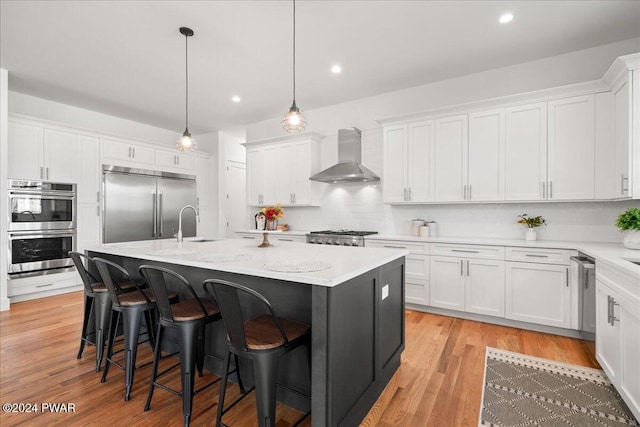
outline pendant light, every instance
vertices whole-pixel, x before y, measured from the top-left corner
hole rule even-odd
[[[306,127],[307,123],[296,104],[295,97],[295,46],[296,48],[295,39],[295,0],[293,0],[293,102],[291,107],[287,114],[284,115],[282,119],[281,124],[284,130],[290,133],[301,133]]]
[[[185,121],[186,123],[185,130],[182,136],[177,140],[176,145],[179,151],[187,151],[195,149],[197,144],[191,135],[188,129],[188,37],[195,35],[192,29],[185,27],[180,27],[179,32],[185,36]]]

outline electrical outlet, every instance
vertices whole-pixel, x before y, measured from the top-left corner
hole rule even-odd
[[[389,295],[389,284],[387,284],[382,287],[382,300],[385,300]]]

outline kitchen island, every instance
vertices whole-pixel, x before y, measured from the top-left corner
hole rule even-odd
[[[303,411],[309,409],[309,403],[297,393],[311,394],[312,426],[357,425],[374,403],[400,364],[401,353],[404,349],[404,290],[405,250],[391,249],[339,247],[286,242],[267,248],[258,248],[254,241],[238,239],[222,240],[193,239],[181,243],[171,240],[140,241],[99,245],[87,249],[88,255],[107,258],[118,262],[135,277],[139,277],[138,267],[143,264],[162,265],[184,275],[199,293],[203,295],[202,282],[209,277],[237,282],[258,291],[270,301],[279,316],[311,323],[311,383],[305,347],[297,349],[281,359],[278,382],[284,386],[278,389],[278,400]],[[206,368],[219,374],[224,353],[226,334],[220,321],[207,327]],[[241,362],[243,382],[252,384],[251,367]]]

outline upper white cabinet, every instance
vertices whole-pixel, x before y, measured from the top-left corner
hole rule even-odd
[[[544,198],[543,185],[546,180],[547,150],[547,102],[537,103],[507,108],[505,112],[506,120],[506,160],[505,165],[506,175],[505,180],[507,200],[522,201],[540,200]]]
[[[244,144],[247,148],[247,204],[253,206],[279,203],[285,206],[308,206],[314,204],[314,196],[318,183],[309,181],[309,177],[320,170],[320,155],[319,136],[313,134],[305,136],[299,136],[295,139],[290,138],[264,141]]]
[[[134,144],[107,139],[103,139],[103,158],[106,160],[114,160],[118,163],[121,163],[118,161],[133,162],[143,164],[151,165],[155,163],[154,154],[154,149]]]
[[[155,164],[158,166],[162,166],[171,169],[178,169],[191,171],[195,169],[195,156],[193,155],[181,153],[177,151],[168,151],[155,149]]]
[[[466,114],[452,117],[443,118],[435,120],[435,161],[433,167],[434,171],[435,201],[464,201],[467,197],[467,179],[468,175],[467,166],[468,138],[468,117]]]
[[[100,202],[100,183],[101,179],[100,160],[100,146],[98,137],[91,137],[80,135],[78,138],[78,158],[77,197],[78,203],[97,204]]]
[[[467,195],[466,199],[470,201],[489,201],[504,200],[505,196],[505,109],[500,109],[478,112],[469,114],[468,170]]]
[[[10,178],[42,180],[62,182],[76,182],[76,164],[75,160],[77,151],[77,134],[44,128],[40,126],[10,121],[8,125],[9,151],[9,169],[8,174]]]
[[[594,198],[595,184],[595,139],[594,134],[595,110],[594,95],[588,95],[551,101],[548,104],[548,119],[547,174],[546,195],[548,200],[586,200]]]
[[[384,169],[383,192],[384,201],[388,203],[419,203],[432,201],[434,197],[433,161],[434,157],[434,121],[422,121],[414,123],[389,127],[384,129]]]

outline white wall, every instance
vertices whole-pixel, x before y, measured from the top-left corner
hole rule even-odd
[[[5,212],[8,212],[7,199],[7,191],[5,183],[7,183],[8,151],[8,139],[7,135],[8,113],[8,72],[4,69],[0,69],[0,311],[8,310],[10,302],[7,295],[7,256],[5,248],[8,247],[7,223],[8,219]]]
[[[406,114],[588,81],[599,80],[615,59],[619,56],[640,51],[640,39],[632,39],[611,44],[407,89],[309,111],[304,110],[304,94],[300,94],[298,102],[309,123],[307,130],[325,135],[322,145],[322,167],[326,168],[337,161],[337,129],[344,127],[359,127],[362,131],[362,162],[382,177],[382,128],[376,120]],[[632,202],[512,204],[423,205],[418,207],[386,205],[382,203],[381,187],[361,184],[325,185],[321,208],[286,208],[285,219],[293,229],[310,230],[337,228],[369,229],[383,233],[403,234],[408,232],[408,220],[422,216],[440,222],[440,235],[461,236],[486,236],[508,238],[521,238],[523,229],[514,223],[518,214],[543,215],[549,224],[538,238],[546,240],[621,241],[622,237],[613,224],[614,217]],[[247,129],[247,141],[283,135],[279,117],[249,125]],[[247,221],[255,213],[250,208]]]

